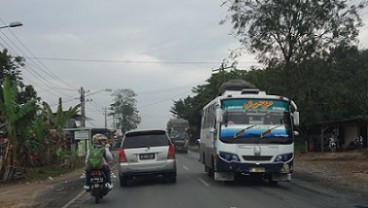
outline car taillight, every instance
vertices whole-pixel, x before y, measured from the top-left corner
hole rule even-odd
[[[119,151],[119,161],[120,163],[124,163],[125,162],[126,164],[127,160],[126,155],[124,149],[121,148]]]
[[[170,144],[169,148],[168,153],[167,159],[175,159],[175,149],[173,144]]]

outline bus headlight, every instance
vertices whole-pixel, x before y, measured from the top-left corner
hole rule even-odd
[[[293,155],[292,153],[287,153],[289,154],[284,154],[276,156],[276,158],[274,162],[286,162],[292,159]]]
[[[239,162],[240,160],[238,156],[236,154],[224,152],[220,152],[220,156],[222,159],[230,162],[233,161]]]

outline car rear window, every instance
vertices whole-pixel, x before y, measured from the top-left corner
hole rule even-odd
[[[148,132],[135,132],[127,133],[123,142],[122,146],[124,149],[135,148],[151,147],[160,146],[167,146],[169,145],[169,141],[164,131],[150,131]]]

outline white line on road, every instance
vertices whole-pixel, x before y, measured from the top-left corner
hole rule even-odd
[[[183,165],[183,167],[185,170],[189,170],[189,168]]]
[[[199,181],[205,186],[209,187],[210,186],[206,181],[201,178],[198,178]]]
[[[84,190],[80,193],[65,205],[61,208],[67,208],[78,199],[84,194],[87,192]]]

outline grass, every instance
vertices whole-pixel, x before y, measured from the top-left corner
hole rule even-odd
[[[60,166],[54,165],[42,167],[32,168],[27,168],[25,169],[24,180],[31,182],[44,180],[50,177],[54,177],[58,176],[72,172],[76,170],[82,169],[85,165],[83,161],[81,161],[72,167]]]

